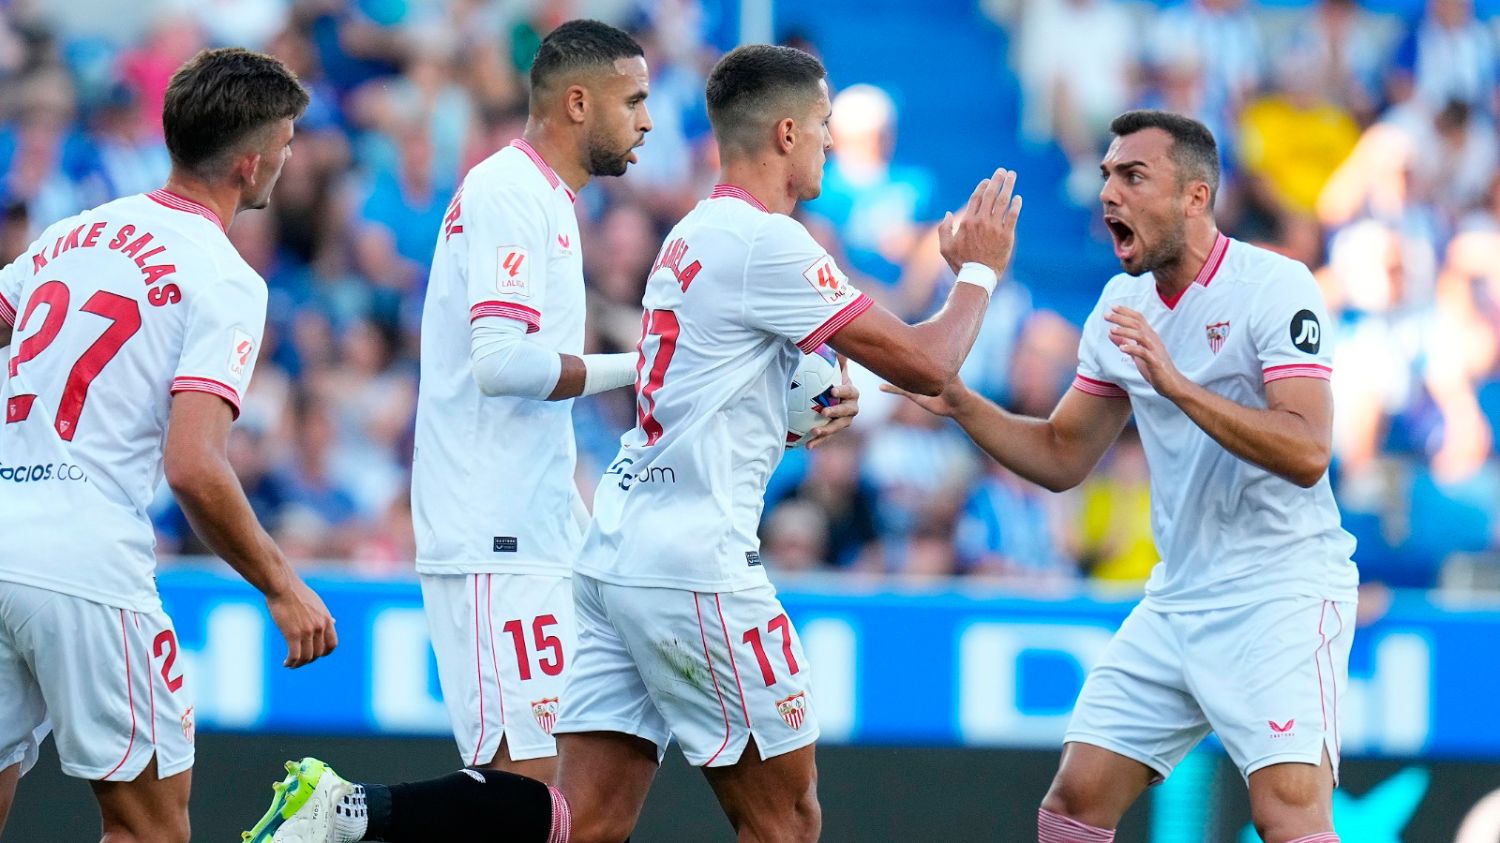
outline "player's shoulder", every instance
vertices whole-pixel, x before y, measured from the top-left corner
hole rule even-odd
[[[1224,263],[1213,283],[1223,282],[1225,287],[1242,289],[1246,294],[1245,301],[1253,301],[1282,292],[1299,292],[1315,282],[1309,268],[1299,261],[1268,249],[1238,240],[1231,240],[1224,257]]]
[[[529,199],[541,202],[549,198],[556,186],[526,153],[516,146],[506,145],[478,163],[464,176],[462,188],[466,198],[484,196],[505,200]]]
[[[1137,276],[1124,272],[1119,272],[1112,276],[1105,284],[1100,294],[1096,312],[1101,312],[1114,305],[1123,305],[1139,310],[1146,299],[1155,294],[1155,280],[1149,273]]]
[[[745,232],[750,242],[763,251],[769,248],[779,253],[790,251],[804,251],[810,254],[825,254],[826,250],[816,239],[803,222],[789,215],[753,209],[735,208],[736,220]]]

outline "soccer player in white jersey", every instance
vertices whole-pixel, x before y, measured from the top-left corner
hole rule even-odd
[[[472,168],[450,204],[437,244],[424,307],[412,496],[420,580],[444,699],[465,770],[432,780],[391,785],[346,782],[315,758],[293,763],[267,814],[245,835],[249,841],[460,840],[467,834],[543,840],[565,828],[551,783],[556,749],[551,735],[574,650],[572,574],[587,514],[574,483],[575,451],[570,399],[635,382],[636,354],[583,354],[585,298],[579,231],[574,209],[575,194],[594,176],[622,176],[652,125],[646,104],[650,79],[641,47],[626,33],[598,21],[574,19],[546,36],[531,67],[530,113],[524,136]]]
[[[1332,843],[1331,800],[1338,772],[1340,695],[1345,694],[1357,588],[1352,539],[1343,529],[1326,474],[1331,440],[1330,348],[1322,335],[1327,319],[1319,290],[1304,265],[1220,234],[1211,211],[1220,173],[1215,140],[1201,123],[1169,113],[1136,110],[1113,121],[1115,139],[1103,161],[1102,210],[1124,272],[1110,280],[1084,327],[1074,386],[1046,420],[1010,415],[955,382],[940,397],[916,399],[930,410],[955,418],[983,449],[1011,470],[1054,491],[1081,483],[1135,412],[1152,477],[1152,528],[1161,557],[1144,595],[1086,679],[1067,732],[1060,769],[1040,809],[1039,840],[1048,843],[1111,841],[1119,818],[1150,784],[1161,780],[1212,729],[1248,782],[1254,824],[1266,843]]]
[[[980,185],[957,227],[945,220],[942,252],[962,271],[943,311],[926,323],[909,327],[859,292],[790,211],[820,192],[831,112],[823,66],[809,54],[786,47],[748,46],[729,52],[712,71],[707,88],[708,111],[723,164],[723,182],[668,234],[647,283],[637,386],[638,417],[595,495],[595,517],[574,575],[579,640],[558,722],[559,786],[572,806],[572,841],[618,843],[630,836],[669,738],[675,737],[689,762],[701,767],[741,840],[813,841],[820,833],[813,745],[820,732],[807,659],[761,563],[757,533],[767,480],[784,453],[788,382],[803,353],[826,343],[887,379],[921,393],[936,394],[953,378],[977,334],[997,275],[1008,262],[1020,201],[1011,195],[1014,177],[1002,171]]]
[[[226,457],[228,431],[259,352],[267,295],[264,283],[233,248],[225,232],[239,211],[265,207],[290,151],[294,123],[309,99],[294,75],[274,58],[237,49],[203,51],[174,74],[166,93],[162,124],[173,167],[165,189],[114,201],[51,225],[16,261],[0,271],[0,345],[14,344],[1,398],[5,409],[0,433],[0,670],[0,827],[5,819],[19,778],[35,761],[39,741],[53,730],[64,773],[90,781],[101,810],[105,840],[186,841],[194,729],[190,675],[185,677],[175,634],[156,591],[153,528],[146,511],[163,474],[202,539],[261,592],[288,645],[287,667],[301,666],[331,651],[337,642],[332,620],[320,599],[301,582],[257,522]]]
[[[571,413],[572,399],[634,382],[635,354],[584,354],[585,294],[575,195],[593,176],[622,176],[651,127],[646,102],[649,80],[642,49],[629,35],[602,22],[575,19],[546,36],[531,69],[531,112],[524,136],[472,168],[449,207],[432,266],[424,311],[412,494],[419,574],[444,697],[464,765],[514,771],[550,783],[555,753],[552,728],[574,642],[571,570],[583,539]]]

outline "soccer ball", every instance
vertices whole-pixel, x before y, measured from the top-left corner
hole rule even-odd
[[[823,345],[815,353],[804,354],[793,374],[789,389],[788,399],[786,444],[788,448],[796,448],[808,434],[830,420],[818,413],[819,408],[832,406],[839,403],[839,399],[832,395],[830,390],[842,381],[832,353]]]

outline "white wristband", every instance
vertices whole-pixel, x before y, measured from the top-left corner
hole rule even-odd
[[[971,284],[984,289],[987,294],[992,294],[998,282],[998,277],[995,271],[989,266],[975,262],[969,262],[963,264],[957,276],[957,282]]]
[[[633,384],[636,378],[637,355],[633,353],[616,353],[612,354],[586,354],[581,357],[585,367],[585,380],[581,395],[585,396],[608,390]]]

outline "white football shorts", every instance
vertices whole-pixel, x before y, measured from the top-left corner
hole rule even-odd
[[[1355,604],[1310,597],[1289,597],[1222,609],[1165,613],[1137,605],[1086,678],[1064,740],[1098,746],[1148,765],[1162,780],[1211,729],[1246,779],[1258,769],[1284,762],[1319,764],[1326,748],[1337,780],[1340,751],[1339,728],[1340,704],[1348,689],[1348,661],[1354,632]]]
[[[478,574],[421,574],[420,580],[424,606],[439,673],[441,689],[459,752],[465,765],[486,765],[497,755],[503,737],[511,759],[519,761],[553,756],[557,753],[552,734],[564,688],[564,673],[574,656],[574,605],[569,576],[482,572]]]
[[[574,574],[579,640],[557,729],[558,733],[605,731],[636,735],[657,745],[659,757],[674,736],[693,766],[720,767],[737,763],[752,735],[762,760],[814,744],[820,732],[812,701],[809,666],[799,638],[770,584],[733,592],[707,593],[667,588],[619,586]]]
[[[194,760],[194,713],[173,624],[164,612],[135,612],[44,589],[0,581],[0,770],[21,763],[23,774],[35,763],[41,739],[54,732],[63,771],[70,776],[95,781],[134,781],[155,755],[158,778],[166,778],[191,768]]]

